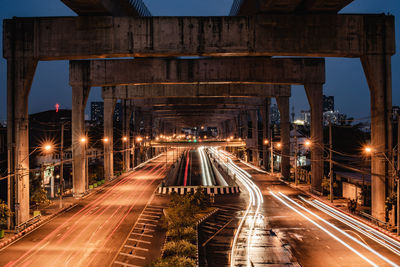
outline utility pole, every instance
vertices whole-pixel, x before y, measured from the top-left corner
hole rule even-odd
[[[63,173],[63,162],[64,154],[63,150],[64,142],[64,123],[62,123],[61,126],[61,136],[60,153],[60,182],[59,180],[60,188],[60,200],[59,207],[61,210],[63,206],[62,202],[63,188],[64,184]]]
[[[297,166],[297,157],[298,151],[297,134],[297,126],[298,125],[294,124],[294,134],[295,144],[294,150],[295,148],[294,155],[294,172],[295,184],[297,187],[298,183]]]
[[[329,120],[329,167],[330,185],[330,202],[333,203],[333,170],[332,153],[332,147],[333,149],[332,142],[332,127],[331,120]]]
[[[273,154],[273,147],[272,134],[272,130],[271,128],[270,141],[270,151],[271,157],[270,155],[271,159],[270,157],[271,174],[275,173],[274,172]]]
[[[398,136],[397,145],[397,235],[400,235],[400,112],[398,112],[397,115],[398,123],[397,125],[398,129],[398,133],[397,138]]]

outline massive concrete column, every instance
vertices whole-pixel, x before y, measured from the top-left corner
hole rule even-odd
[[[116,99],[110,99],[106,98],[104,101],[104,174],[106,180],[110,180],[114,177],[113,149],[113,120],[114,110],[116,103]]]
[[[37,61],[33,59],[7,59],[7,117],[8,123],[7,127],[8,149],[8,167],[10,175],[14,172],[15,176],[11,176],[8,186],[8,204],[10,208],[14,213],[15,219],[11,226],[19,224],[29,219],[29,138],[28,115],[28,98],[33,78],[37,65]]]
[[[391,57],[388,55],[369,55],[361,58],[361,60],[370,90],[371,108],[371,144],[374,150],[371,161],[372,185],[371,200],[372,198],[372,216],[383,221],[385,220],[385,200],[387,193],[387,187],[390,183],[387,177],[390,169],[388,162],[385,158],[385,156],[390,159],[392,150],[392,127],[391,120],[392,98],[391,65]]]
[[[122,99],[123,118],[123,122],[122,126],[123,130],[123,151],[124,149],[123,156],[124,167],[125,171],[127,171],[131,169],[131,151],[130,146],[131,142],[130,129],[130,125],[131,117],[133,109],[133,105],[131,104],[131,100],[125,100],[127,99],[123,100]]]
[[[86,192],[87,188],[86,165],[86,146],[88,141],[85,130],[85,121],[84,114],[87,101],[90,89],[91,88],[87,86],[83,85],[72,85],[72,147],[73,169],[73,192],[75,196],[80,196]]]
[[[251,144],[252,150],[251,148],[252,157],[252,161],[253,165],[258,166],[259,166],[259,153],[258,148],[259,150],[258,139],[258,127],[257,110],[250,110],[250,115],[252,126],[252,137]]]
[[[290,179],[290,130],[289,107],[289,97],[277,97],[276,100],[280,114],[280,123],[281,149],[281,172],[282,176],[286,179]]]
[[[304,86],[310,106],[311,110],[311,139],[312,143],[311,152],[311,189],[316,193],[320,193],[323,191],[321,186],[324,173],[323,145],[323,107],[322,88],[322,84],[309,84]]]
[[[270,99],[271,98],[265,98],[265,102],[263,107],[260,112],[262,121],[263,133],[262,145],[263,149],[263,164],[265,169],[267,169],[269,165],[269,159],[270,159],[268,151],[268,144],[264,144],[264,140],[268,140],[269,144],[271,142],[269,134],[270,123],[269,119]]]

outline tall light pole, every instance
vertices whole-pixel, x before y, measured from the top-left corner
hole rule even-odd
[[[60,201],[59,206],[60,210],[63,206],[62,203],[63,187],[64,185],[63,170],[63,163],[64,153],[63,149],[64,143],[64,123],[62,123],[61,126],[61,136],[60,153],[60,181],[59,179],[60,187],[60,195],[59,193]]]
[[[297,133],[297,126],[295,123],[294,127],[295,125],[294,137],[295,141],[294,148],[294,172],[295,184],[297,187],[298,183],[297,166],[297,158],[298,150]]]
[[[397,138],[398,136],[397,145],[397,235],[400,235],[400,112],[398,112],[397,114],[397,118],[398,124],[397,122],[398,133]]]

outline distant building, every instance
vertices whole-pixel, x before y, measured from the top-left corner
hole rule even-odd
[[[280,115],[279,110],[277,104],[272,104],[270,110],[270,120],[271,124],[279,124],[280,122]]]
[[[328,111],[332,111],[333,113],[334,109],[334,96],[327,96],[323,95],[323,110],[324,112]]]
[[[92,123],[97,124],[101,124],[103,123],[104,109],[104,102],[100,101],[96,102],[91,102],[91,119]]]
[[[309,126],[311,123],[311,115],[310,110],[301,110],[301,118],[300,120],[304,122],[304,125]]]
[[[91,102],[91,120],[92,124],[96,125],[100,125],[103,124],[104,118],[104,102],[100,101],[95,101],[97,102]],[[122,121],[122,106],[120,102],[119,102],[115,105],[113,121],[117,123],[121,123]]]
[[[392,106],[392,117],[394,121],[397,120],[397,116],[400,116],[400,107],[398,106]]]

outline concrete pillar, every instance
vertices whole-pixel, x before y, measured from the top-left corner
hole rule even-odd
[[[361,58],[362,65],[366,76],[370,91],[371,107],[371,145],[374,151],[371,160],[372,186],[371,198],[372,202],[372,216],[383,221],[385,220],[385,199],[388,194],[387,188],[390,183],[388,178],[390,167],[384,155],[390,159],[392,150],[392,127],[391,120],[392,98],[391,63],[391,57],[388,55],[369,55]]]
[[[304,86],[306,91],[307,97],[310,105],[311,111],[311,143],[312,141],[311,150],[311,189],[316,193],[322,193],[322,179],[324,174],[323,143],[323,107],[322,88],[322,84],[309,84]]]
[[[8,204],[11,210],[15,213],[14,222],[11,226],[19,224],[29,219],[29,138],[28,115],[28,98],[33,78],[37,65],[37,61],[33,59],[19,59],[7,59],[7,117],[8,123],[7,127],[8,149],[9,153],[8,158],[8,167],[10,174],[15,173],[15,176],[11,176],[8,188]]]
[[[286,179],[290,179],[290,129],[289,106],[289,97],[277,97],[276,100],[280,114],[280,123],[281,149],[281,172],[282,176]]]
[[[269,144],[271,142],[269,134],[270,123],[269,118],[270,98],[265,98],[265,102],[263,107],[260,112],[262,121],[263,133],[263,140],[262,138],[263,146],[262,144],[263,150],[263,164],[265,169],[267,169],[270,165],[268,164],[270,159],[268,147],[268,144],[264,144],[264,140],[268,140]]]
[[[116,102],[116,99],[109,99],[105,98],[104,101],[104,138],[108,138],[108,142],[104,142],[104,175],[106,180],[110,180],[114,177],[113,160],[113,120],[114,110]]]
[[[78,197],[83,195],[87,191],[86,162],[86,148],[88,140],[86,135],[85,128],[85,121],[84,114],[87,101],[90,90],[90,87],[85,85],[73,85],[72,88],[72,147],[73,169],[73,191],[74,195]],[[86,140],[82,140],[83,137]]]
[[[250,116],[252,124],[252,161],[253,159],[252,164],[256,166],[259,166],[259,155],[258,132],[258,121],[257,110],[250,110]]]
[[[127,171],[132,168],[131,167],[131,151],[130,147],[131,142],[130,129],[130,124],[133,107],[131,104],[131,100],[122,100],[123,118],[122,129],[123,127],[123,151],[124,149],[123,156],[124,167],[125,171]]]

